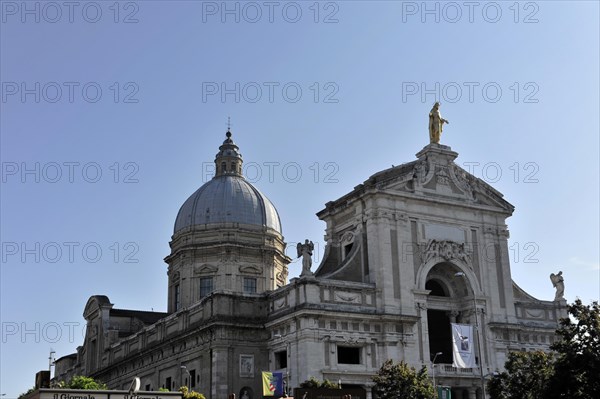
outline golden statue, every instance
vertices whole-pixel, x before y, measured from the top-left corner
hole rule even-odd
[[[439,110],[440,104],[439,102],[435,102],[429,114],[429,127],[430,143],[439,144],[443,128],[444,123],[448,124],[449,122],[442,118]]]

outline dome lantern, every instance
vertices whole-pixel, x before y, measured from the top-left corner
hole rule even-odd
[[[242,162],[243,164],[242,156],[239,152],[239,149],[231,137],[232,135],[229,128],[226,133],[226,138],[223,143],[219,148],[219,152],[215,155],[215,171],[216,169],[215,178],[224,175],[228,175],[243,176],[242,171]]]

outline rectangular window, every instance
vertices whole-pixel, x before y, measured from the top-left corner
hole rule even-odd
[[[275,361],[276,369],[282,369],[287,368],[287,349],[283,351],[275,352]]]
[[[172,381],[171,377],[167,377],[166,379],[164,388],[171,390],[172,389],[171,384],[172,386]]]
[[[200,278],[200,287],[199,294],[200,298],[202,298],[206,296],[212,292],[213,290],[213,278],[211,277]]]
[[[189,371],[190,375],[190,387],[193,388],[196,386],[196,372],[195,370],[191,370]]]
[[[353,247],[353,243],[351,243],[344,246],[344,258],[350,253]]]
[[[257,291],[257,282],[256,278],[244,278],[243,283],[243,292],[246,293],[256,293]]]
[[[180,286],[178,283],[174,288],[174,311],[178,311],[180,307]]]
[[[360,352],[361,348],[357,347],[348,347],[338,346],[337,349],[338,360],[338,364],[361,364],[360,357]]]

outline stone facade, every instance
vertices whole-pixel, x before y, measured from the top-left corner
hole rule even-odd
[[[261,398],[261,371],[283,371],[288,385],[294,388],[310,377],[340,381],[344,387],[365,388],[367,398],[371,398],[372,377],[386,359],[403,360],[416,367],[431,366],[432,355],[441,351],[434,365],[438,384],[452,386],[455,398],[477,398],[481,372],[485,376],[502,369],[509,351],[549,349],[560,317],[566,317],[566,302],[539,301],[521,290],[511,279],[506,220],[515,209],[495,189],[453,163],[458,154],[448,147],[433,143],[417,153],[417,160],[377,173],[346,195],[328,204],[316,215],[326,222],[326,249],[322,262],[312,275],[287,281],[288,259],[278,223],[266,199],[249,189],[250,200],[264,216],[256,222],[247,216],[218,206],[211,208],[211,223],[177,222],[168,258],[169,298],[168,314],[115,309],[106,296],[93,296],[83,311],[88,324],[84,345],[75,354],[57,360],[55,380],[78,374],[92,375],[116,389],[125,389],[135,375],[141,377],[143,390],[174,389],[185,384],[213,399],[225,398],[231,393]],[[452,368],[450,322],[475,324],[475,317],[480,328],[481,356],[473,370]],[[229,134],[216,159],[217,179],[227,173],[227,163],[234,163],[229,173],[241,180],[241,157]],[[190,220],[205,216],[208,205],[195,208]],[[195,205],[206,200],[197,196]]]

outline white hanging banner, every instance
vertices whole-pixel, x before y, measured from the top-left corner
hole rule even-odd
[[[453,367],[460,368],[472,368],[476,367],[476,364],[474,350],[474,342],[473,325],[457,324],[451,322],[453,346]]]

